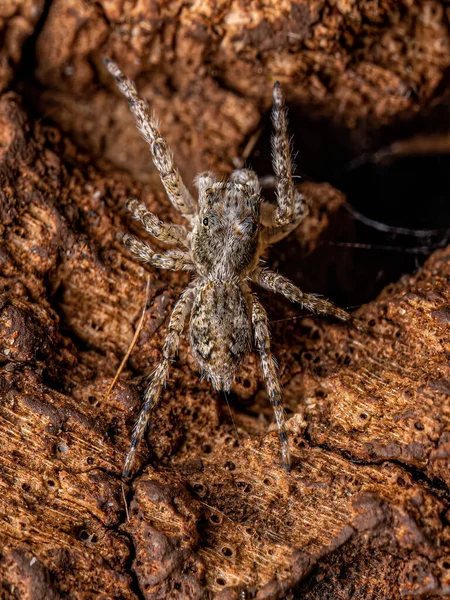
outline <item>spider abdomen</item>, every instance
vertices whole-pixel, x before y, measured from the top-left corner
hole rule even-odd
[[[190,335],[192,352],[198,363],[202,373],[210,379],[214,387],[219,390],[229,390],[242,363],[251,346],[251,328],[248,305],[242,289],[237,282],[232,280],[220,281],[208,279],[199,284],[192,309],[190,324]]]

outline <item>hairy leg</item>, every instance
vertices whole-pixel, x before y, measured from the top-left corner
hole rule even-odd
[[[129,198],[126,204],[127,209],[132,213],[133,217],[141,222],[147,232],[160,240],[170,244],[181,245],[188,247],[188,231],[184,226],[162,222],[154,213],[148,211],[145,205],[136,198]]]
[[[274,215],[274,219],[273,226],[282,227],[291,222],[294,209],[295,200],[294,195],[294,185],[292,177],[293,168],[291,159],[289,138],[287,128],[286,112],[284,106],[284,102],[279,82],[276,82],[273,89],[273,97],[272,120],[273,125],[272,148],[272,163],[277,183],[276,187],[277,201],[278,205]]]
[[[159,400],[162,390],[166,383],[168,376],[170,364],[174,359],[178,350],[180,338],[184,328],[185,321],[192,307],[194,295],[194,290],[191,288],[187,288],[180,297],[176,303],[169,321],[168,332],[162,353],[163,357],[152,375],[151,380],[144,393],[142,407],[132,432],[131,443],[124,465],[123,474],[124,479],[129,477],[137,449],[145,433],[152,410]]]
[[[276,364],[270,350],[270,337],[267,314],[264,308],[257,298],[253,295],[252,302],[252,321],[254,333],[255,344],[260,356],[261,364],[268,396],[274,411],[276,421],[281,444],[282,459],[285,468],[290,469],[290,459],[289,442],[286,427],[286,418],[282,403],[281,392],[281,387],[277,375]]]
[[[341,320],[351,322],[357,327],[359,326],[351,315],[342,309],[323,299],[303,292],[289,280],[285,277],[268,269],[263,269],[258,266],[251,274],[251,279],[262,287],[281,294],[293,302],[298,303],[310,311],[320,314],[333,316]]]
[[[115,79],[119,90],[128,100],[130,109],[134,116],[138,127],[149,144],[151,150],[153,161],[160,175],[161,180],[172,203],[179,211],[186,215],[190,215],[195,212],[195,202],[184,184],[178,171],[174,165],[172,154],[158,128],[156,120],[150,111],[147,102],[138,96],[136,86],[129,78],[125,76],[114,62],[105,57],[104,61],[108,70]]]
[[[290,222],[283,226],[278,226],[274,225],[274,216],[276,208],[271,204],[264,203],[262,207],[261,218],[264,227],[262,233],[263,241],[266,246],[277,242],[284,238],[299,225],[308,214],[308,205],[306,200],[302,194],[296,190],[294,192],[294,209],[291,220]]]
[[[194,266],[189,255],[185,252],[181,250],[168,250],[162,253],[156,253],[149,244],[133,237],[127,234],[122,234],[122,240],[126,248],[135,256],[142,261],[156,267],[172,270],[193,270]]]

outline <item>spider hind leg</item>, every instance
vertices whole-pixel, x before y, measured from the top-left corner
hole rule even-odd
[[[274,411],[276,421],[280,440],[283,465],[289,471],[291,467],[291,463],[288,433],[286,427],[286,417],[282,401],[281,387],[278,379],[275,360],[270,349],[270,335],[268,325],[268,319],[266,311],[258,299],[254,295],[252,303],[252,321],[254,332],[255,345],[260,355],[260,360],[268,396]]]
[[[181,335],[183,331],[186,318],[192,307],[194,292],[192,288],[187,288],[180,297],[176,303],[169,321],[168,332],[163,349],[163,356],[160,362],[156,368],[146,389],[143,398],[143,404],[132,432],[131,444],[126,457],[122,475],[124,479],[129,478],[137,449],[141,441],[145,434],[152,411],[154,407],[158,402],[168,377],[170,364],[174,359],[178,350]]]

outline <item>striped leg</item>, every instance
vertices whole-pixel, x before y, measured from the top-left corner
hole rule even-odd
[[[136,422],[133,429],[131,440],[131,444],[124,464],[123,475],[124,479],[129,477],[137,449],[145,433],[152,410],[159,400],[162,390],[166,383],[168,376],[170,364],[174,359],[178,350],[180,338],[184,328],[185,321],[192,307],[194,295],[194,291],[191,287],[185,290],[176,303],[171,316],[168,328],[168,334],[163,349],[163,357],[152,375],[151,380],[145,391],[143,398],[143,404]]]
[[[188,253],[178,249],[170,250],[160,253],[156,253],[149,244],[133,237],[127,234],[122,234],[122,240],[126,248],[135,256],[140,260],[153,266],[176,271],[181,270],[193,270],[194,266]]]
[[[276,190],[278,206],[275,212],[273,225],[280,227],[284,226],[291,222],[294,210],[295,201],[294,192],[294,186],[292,176],[293,169],[290,152],[290,143],[287,128],[287,121],[283,98],[279,82],[276,82],[273,89],[273,97],[272,120],[273,125],[272,148],[272,163],[277,182],[276,186]]]
[[[258,267],[251,273],[251,279],[266,289],[280,293],[291,301],[297,303],[311,311],[320,314],[333,316],[341,320],[350,322],[358,328],[358,324],[351,315],[344,310],[321,298],[303,292],[288,279],[285,277],[268,269],[263,269]]]
[[[158,129],[156,120],[150,111],[147,102],[138,96],[135,84],[123,74],[117,65],[109,59],[105,58],[104,62],[111,75],[115,78],[118,89],[128,99],[130,110],[134,115],[137,125],[150,147],[154,164],[158,171],[162,182],[169,198],[174,206],[183,214],[190,215],[195,212],[195,202],[184,184],[178,171],[174,165],[173,158],[165,140]]]
[[[281,387],[278,380],[275,361],[270,350],[270,337],[267,314],[264,308],[257,298],[253,295],[252,302],[252,322],[254,331],[255,345],[260,355],[261,365],[269,399],[273,408],[280,438],[283,463],[286,469],[290,469],[290,459],[289,442],[286,427],[286,418],[282,403],[281,392]]]
[[[277,242],[284,238],[299,225],[308,214],[309,211],[307,202],[304,196],[296,190],[294,192],[294,208],[291,220],[286,225],[280,226],[274,225],[275,209],[274,205],[265,203],[262,207],[262,221],[264,226],[263,231],[263,240],[266,245],[269,245]]]
[[[188,246],[188,231],[184,226],[180,225],[166,223],[162,221],[153,213],[148,211],[145,205],[136,198],[129,198],[126,204],[127,209],[132,213],[133,217],[141,222],[147,232],[158,239],[169,244]]]

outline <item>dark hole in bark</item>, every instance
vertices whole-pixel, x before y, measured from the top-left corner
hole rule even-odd
[[[443,102],[431,110],[424,109],[421,114],[401,116],[397,121],[383,127],[376,122],[365,122],[351,131],[340,124],[320,115],[316,107],[289,105],[289,127],[293,140],[298,184],[306,180],[329,183],[346,194],[348,204],[332,216],[315,249],[306,255],[293,236],[276,245],[276,254],[280,272],[291,278],[306,291],[322,294],[341,306],[356,307],[375,298],[384,287],[406,273],[415,271],[437,247],[444,246],[450,237],[450,177],[450,152],[420,151],[420,144],[413,147],[411,140],[418,136],[444,135],[450,128],[450,109]],[[270,148],[271,122],[268,113],[263,132],[247,162],[261,175],[273,175]],[[265,199],[274,200],[273,189],[263,189]],[[403,143],[401,153],[396,145],[399,141]]]

